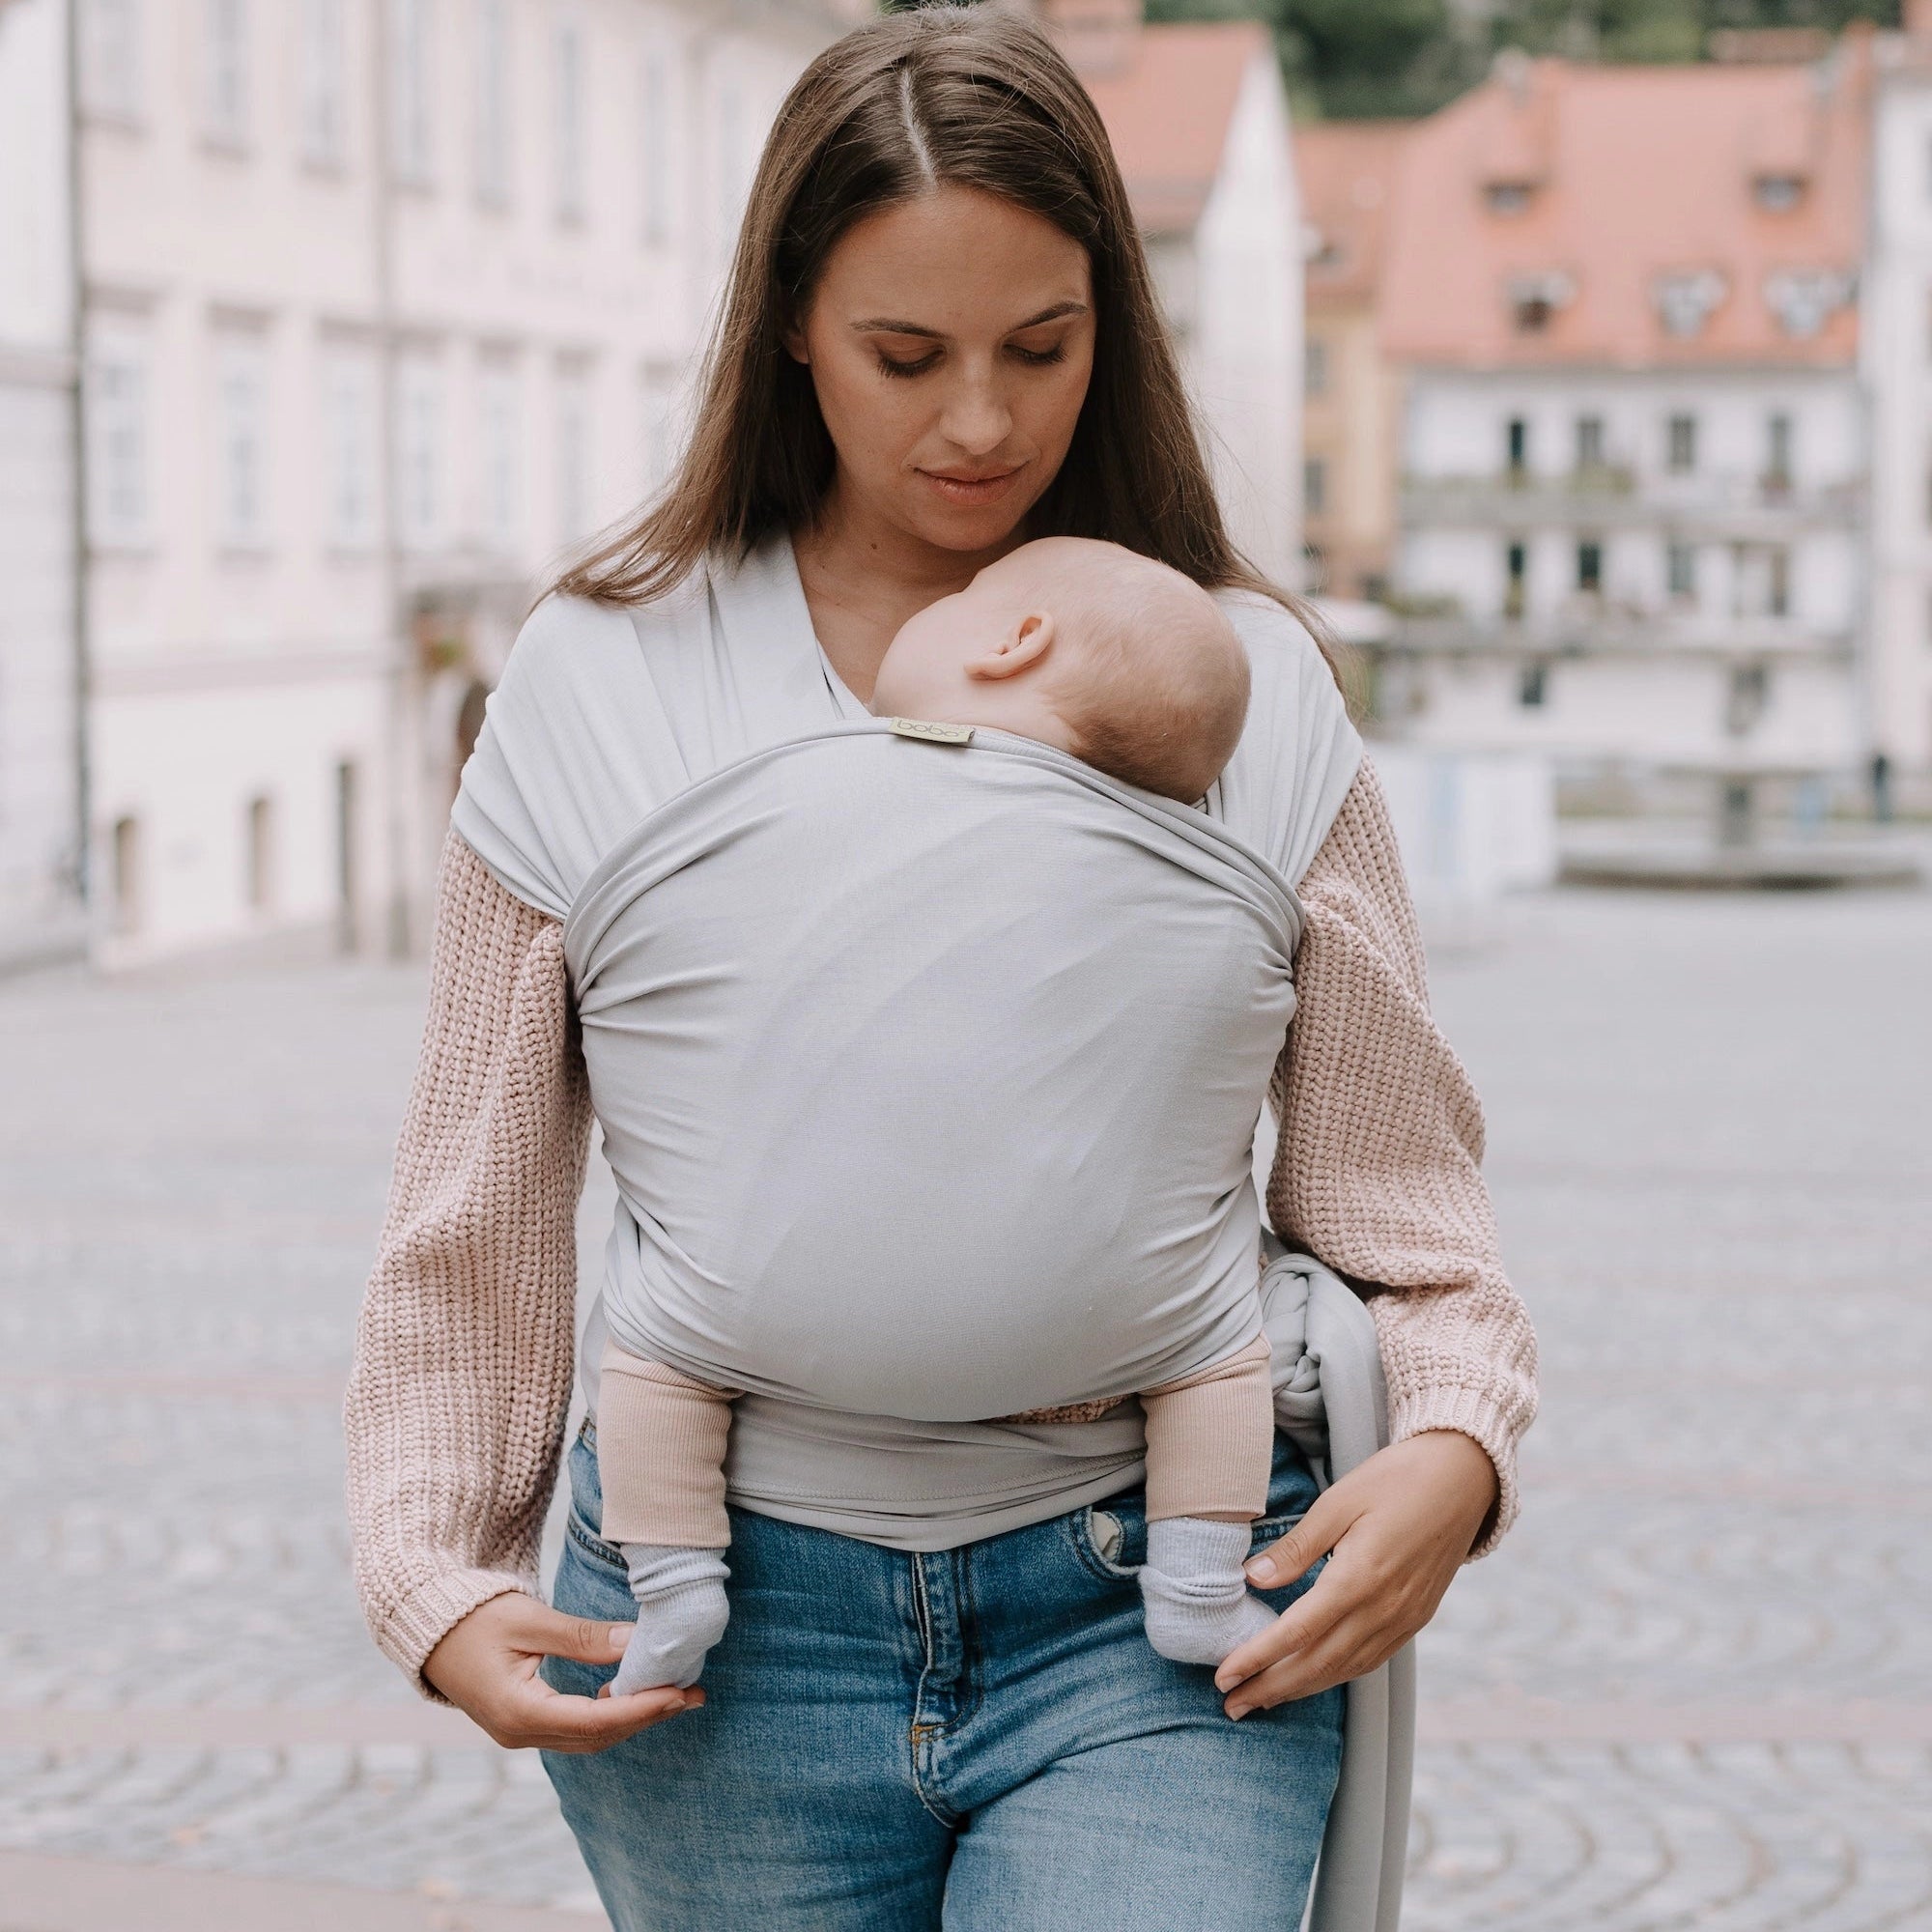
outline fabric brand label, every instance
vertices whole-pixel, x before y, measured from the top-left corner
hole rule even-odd
[[[974,727],[894,717],[886,721],[892,732],[902,737],[946,745],[963,746],[971,743]]]

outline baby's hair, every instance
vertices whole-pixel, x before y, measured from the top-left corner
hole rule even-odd
[[[1093,596],[1079,613],[1099,676],[1073,681],[1066,690],[1063,715],[1083,759],[1109,776],[1185,804],[1199,803],[1225,766],[1242,734],[1251,679],[1246,653],[1226,615],[1208,592],[1162,563],[1115,550],[1102,567],[1111,575],[1110,594]]]

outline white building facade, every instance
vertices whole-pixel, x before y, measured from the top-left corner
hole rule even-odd
[[[1856,646],[1864,619],[1864,405],[1855,370],[1587,370],[1493,372],[1414,369],[1406,420],[1399,576],[1412,612],[1382,668],[1381,710],[1423,743],[1541,749],[1575,766],[1846,771],[1859,762],[1864,742]]]
[[[828,8],[628,0],[78,0],[87,482],[94,675],[92,826],[101,955],[110,962],[288,930],[331,930],[346,944],[416,943],[444,812],[488,684],[550,562],[647,494],[667,466],[678,399],[771,114],[803,63],[838,29]]]
[[[76,450],[74,290],[70,195],[68,23],[65,0],[0,0],[0,968],[68,955],[83,947],[79,584],[75,529]]]
[[[1294,588],[1302,582],[1301,502],[1302,234],[1289,104],[1267,30],[1247,21],[1143,24],[1141,0],[1054,0],[1042,9],[1101,112],[1127,186],[1182,372],[1203,431],[1221,504],[1235,543],[1271,580]]]
[[[1932,7],[1907,7],[1907,34],[1883,38],[1877,49],[1870,242],[1862,294],[1864,371],[1872,399],[1872,656],[1869,692],[1875,749],[1886,757],[1900,782],[1922,798],[1932,794]]]

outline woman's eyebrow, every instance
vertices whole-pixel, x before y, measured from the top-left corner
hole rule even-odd
[[[905,335],[937,341],[946,339],[943,331],[907,321],[886,318],[871,318],[854,321],[848,326],[856,332],[880,332]],[[1070,298],[1051,305],[1007,330],[1008,334],[1017,333],[1070,315],[1085,314],[1088,303]]]

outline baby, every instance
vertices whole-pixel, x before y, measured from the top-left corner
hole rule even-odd
[[[1250,676],[1243,647],[1211,597],[1175,571],[1108,543],[1058,537],[1027,544],[979,573],[966,589],[923,609],[895,635],[877,675],[873,708],[903,734],[958,742],[982,725],[1049,745],[1125,783],[1189,806],[1200,802],[1233,753],[1245,720]],[[612,1688],[616,1692],[695,1682],[728,1621],[724,1459],[735,1389],[717,1387],[609,1343],[603,1357],[597,1433],[606,1539],[622,1548],[639,1620]],[[1148,1557],[1140,1577],[1150,1641],[1163,1656],[1211,1665],[1274,1620],[1242,1580],[1252,1520],[1264,1509],[1274,1437],[1268,1354],[1257,1306],[1246,1345],[1182,1378],[1138,1392],[1146,1414]],[[1018,1424],[1090,1420],[1132,1397],[995,1418]],[[1134,1051],[1117,1040],[1098,1050]]]

